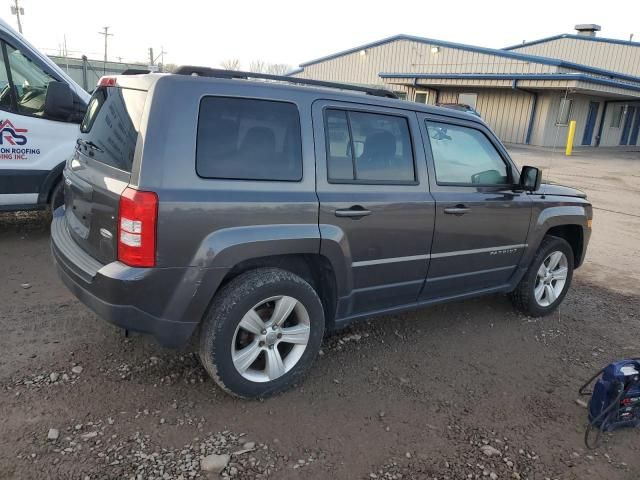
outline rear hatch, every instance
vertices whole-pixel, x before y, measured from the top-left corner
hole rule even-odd
[[[80,134],[74,154],[68,162],[65,172],[65,213],[70,233],[79,246],[102,263],[108,263],[117,259],[117,236],[118,208],[121,194],[130,182],[142,114],[147,96],[147,91],[117,86],[114,78],[104,78],[91,97],[86,114],[80,126]]]

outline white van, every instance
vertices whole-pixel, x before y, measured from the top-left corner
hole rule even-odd
[[[89,95],[49,58],[37,50],[5,22],[0,19],[0,211],[45,209],[58,207],[63,202],[62,172],[66,159],[71,156],[79,131],[79,124],[86,111]]]

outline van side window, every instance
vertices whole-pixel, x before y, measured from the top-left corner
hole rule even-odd
[[[408,122],[405,117],[373,113],[328,109],[325,113],[325,121],[328,175],[329,181],[356,183],[360,182],[389,183],[415,183],[415,175],[413,151]]]
[[[434,161],[436,178],[438,185],[448,184],[467,185],[508,185],[511,179],[510,172],[501,156],[485,135],[480,131],[475,129],[451,124],[427,121],[426,125]]]
[[[302,177],[302,149],[300,120],[297,106],[292,103],[251,99],[216,97],[209,96],[201,100],[198,123],[196,157],[196,170],[199,176],[207,178],[249,180],[300,181]]]
[[[24,55],[18,50],[5,43],[8,58],[11,77],[17,103],[17,113],[35,116],[43,116],[46,95],[48,84],[55,79],[45,72]],[[0,94],[0,105],[5,106],[3,94]]]

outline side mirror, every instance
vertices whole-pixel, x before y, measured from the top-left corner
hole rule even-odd
[[[69,119],[75,110],[73,98],[73,94],[69,85],[63,82],[51,81],[47,87],[44,106],[44,115],[47,117],[52,119],[65,121]]]
[[[540,188],[542,177],[542,171],[538,168],[531,166],[524,166],[522,169],[519,181],[519,185],[523,190],[528,191],[538,191]]]

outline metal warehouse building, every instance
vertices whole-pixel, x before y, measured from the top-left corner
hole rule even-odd
[[[617,146],[640,145],[640,43],[598,37],[599,25],[577,25],[578,34],[564,34],[501,49],[486,48],[406,35],[398,35],[301,64],[291,75],[307,78],[386,87],[405,99],[432,104],[439,103],[457,103],[470,105],[478,111],[504,142],[542,146],[563,145],[566,139],[569,120],[577,121],[575,144],[587,146]]]

